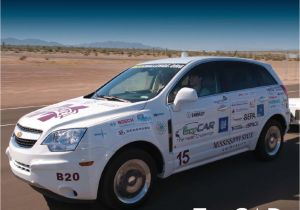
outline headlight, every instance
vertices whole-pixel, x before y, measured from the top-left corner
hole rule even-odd
[[[55,131],[48,135],[47,138],[43,141],[42,145],[47,145],[50,151],[55,152],[71,151],[75,150],[80,141],[85,133],[87,129],[85,128],[76,129],[68,129]]]

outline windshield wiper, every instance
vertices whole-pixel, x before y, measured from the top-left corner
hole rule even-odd
[[[114,96],[100,95],[95,96],[98,98],[103,98],[109,100],[117,101],[126,102],[130,102],[131,104],[131,101],[124,99]]]

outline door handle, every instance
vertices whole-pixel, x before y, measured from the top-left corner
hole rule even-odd
[[[224,111],[228,109],[229,107],[225,105],[221,105],[218,109],[218,111]]]

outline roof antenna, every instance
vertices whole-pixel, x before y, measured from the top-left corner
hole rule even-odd
[[[181,57],[188,57],[188,53],[186,52],[181,52]]]

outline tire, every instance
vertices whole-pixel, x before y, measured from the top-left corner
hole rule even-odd
[[[265,161],[269,161],[274,159],[278,157],[280,154],[282,150],[283,146],[283,130],[282,126],[278,121],[273,119],[273,120],[268,121],[264,127],[261,133],[256,146],[255,153],[258,159]]]
[[[139,149],[131,148],[132,149],[125,150],[116,155],[110,162],[106,168],[103,174],[98,193],[98,197],[101,202],[108,207],[112,209],[132,208],[140,206],[150,195],[153,189],[153,186],[156,180],[157,170],[154,159],[145,151]]]

